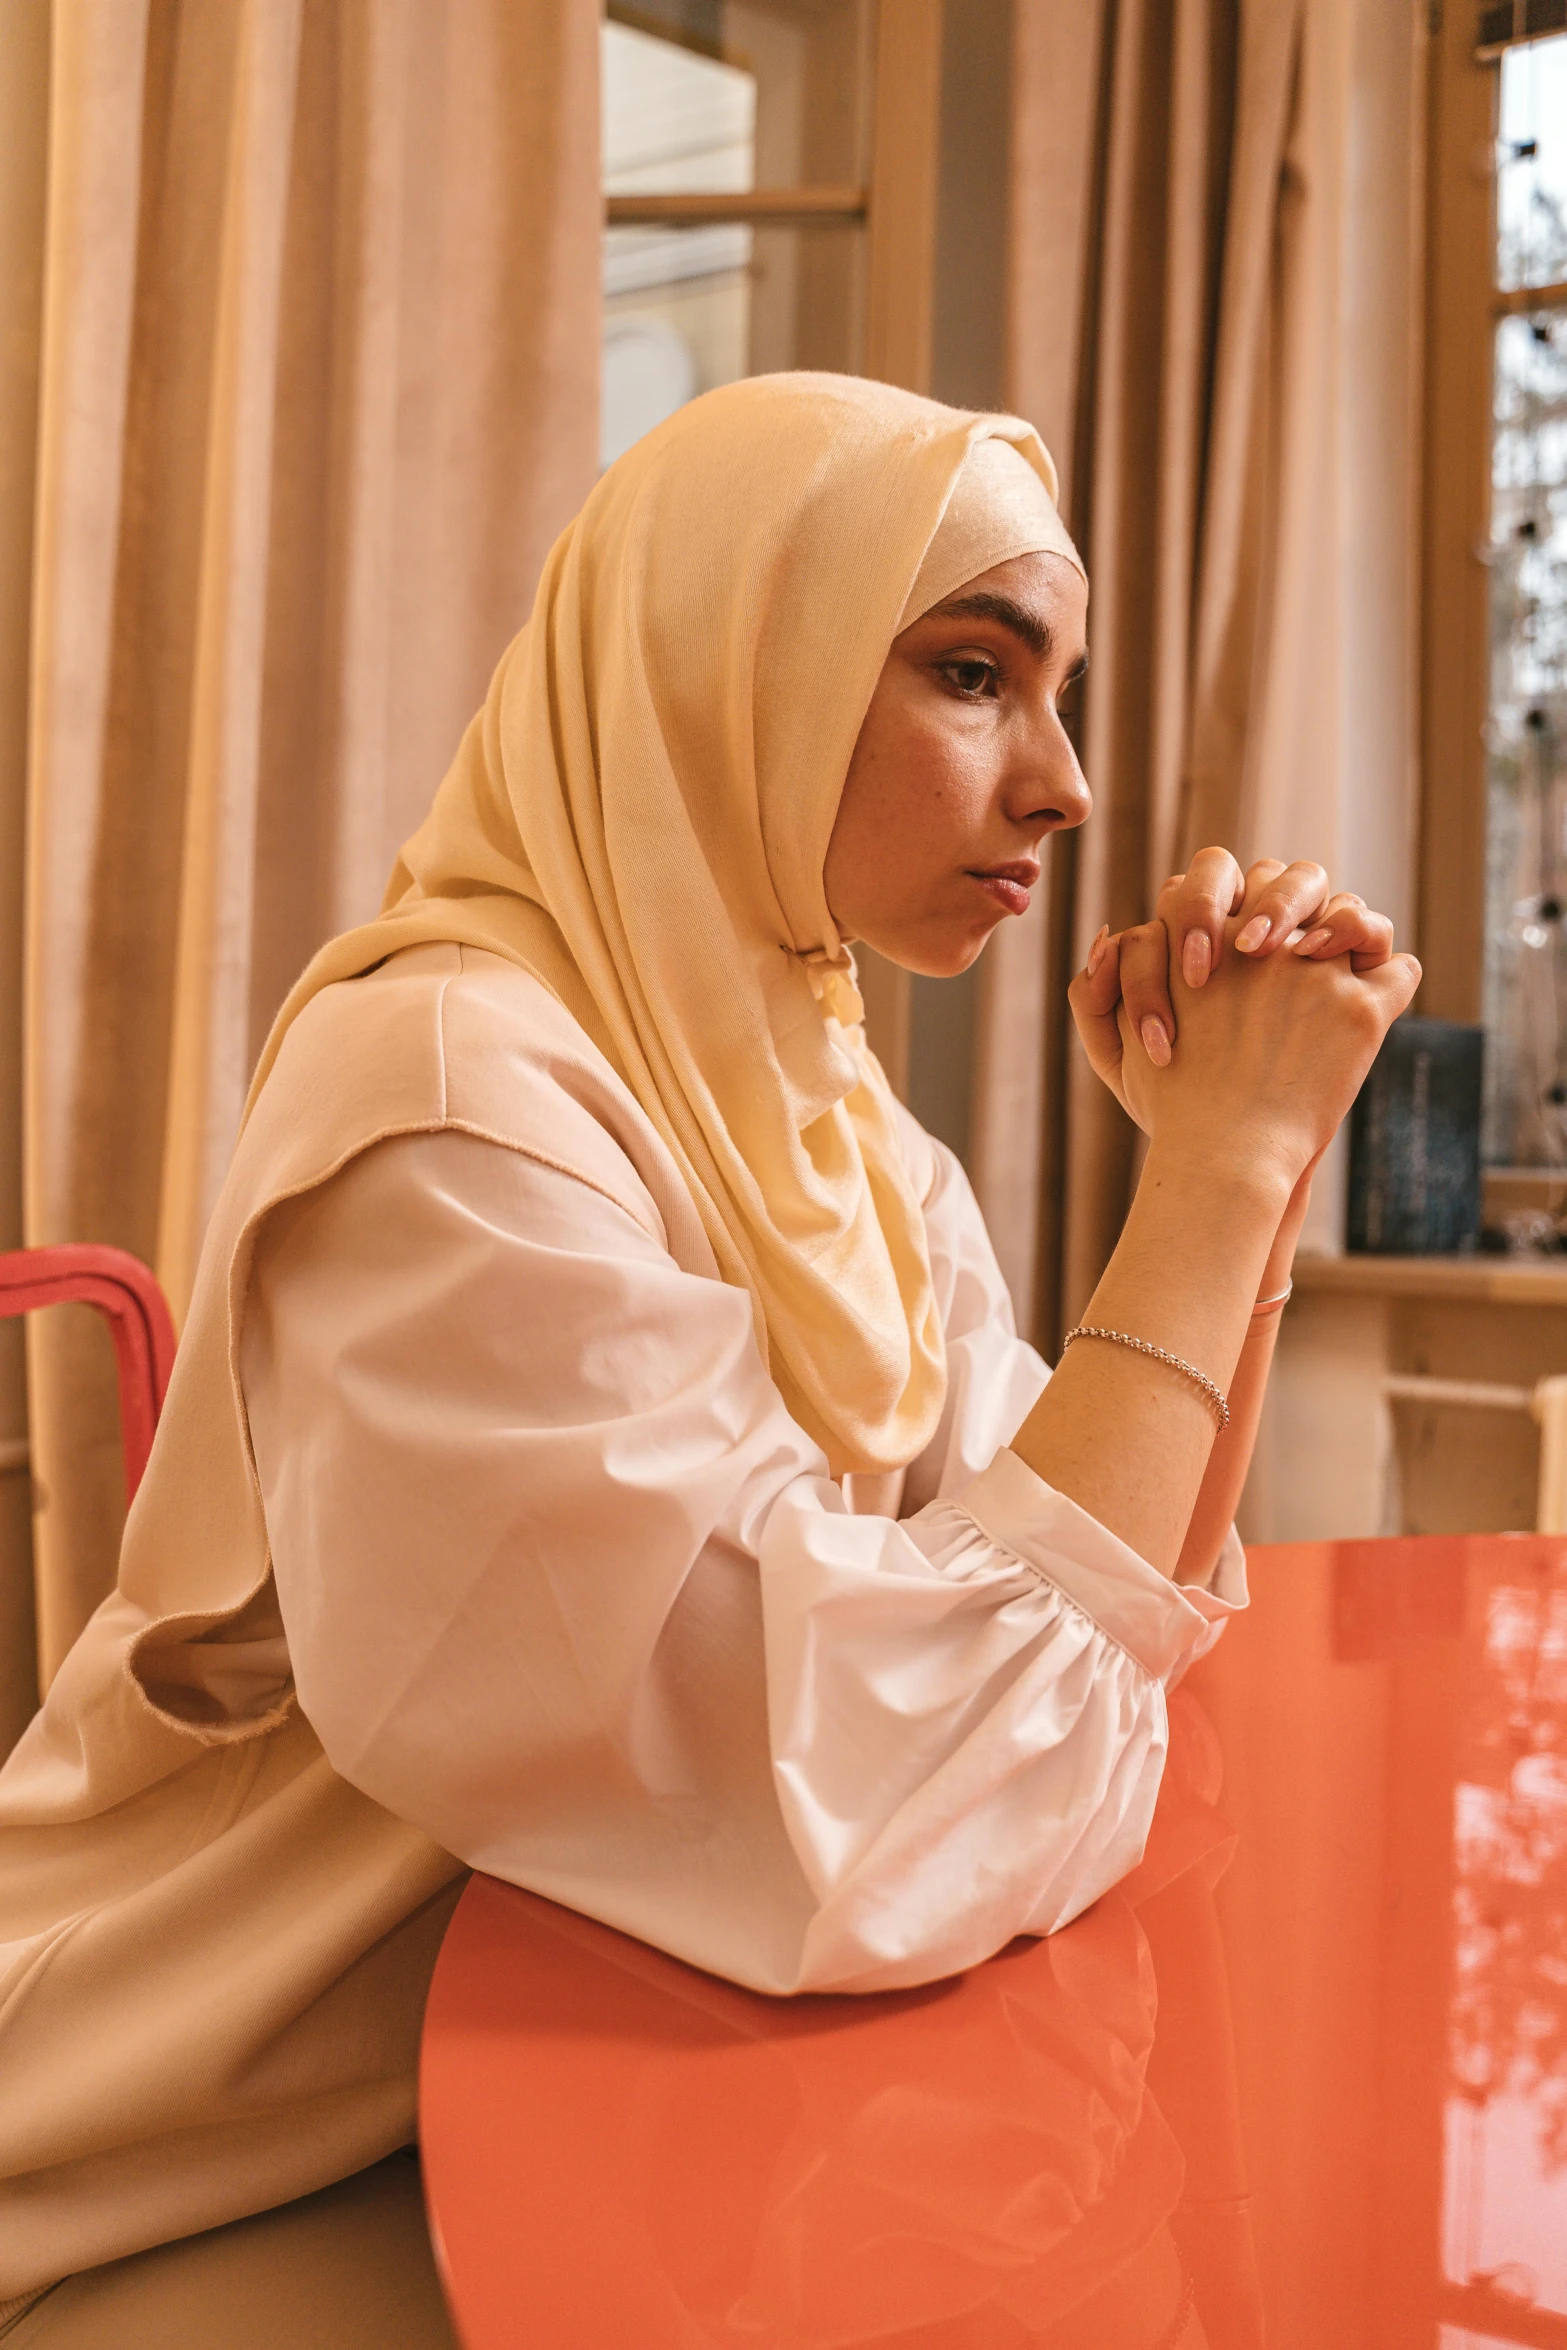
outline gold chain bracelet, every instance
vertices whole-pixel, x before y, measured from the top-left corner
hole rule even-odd
[[[1229,1426],[1230,1416],[1227,1400],[1218,1385],[1188,1362],[1148,1341],[1123,1332],[1099,1326],[1079,1325],[1067,1333],[1061,1344],[1061,1355],[1079,1338],[1097,1339],[1121,1345],[1156,1360],[1179,1373],[1197,1389],[1213,1414],[1218,1428],[1221,1432]]]

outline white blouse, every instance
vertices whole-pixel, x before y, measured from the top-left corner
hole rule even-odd
[[[319,1190],[276,1211],[262,1234],[240,1364],[282,1609],[302,1706],[336,1771],[466,1862],[566,1903],[722,1975],[767,1991],[874,1989],[939,1977],[1071,1919],[1138,1861],[1167,1747],[1165,1689],[1245,1600],[1244,1559],[1232,1533],[1208,1588],[1177,1587],[1004,1448],[1049,1376],[1019,1337],[977,1206],[957,1160],[908,1122],[909,1165],[934,1171],[924,1208],[949,1354],[949,1398],[935,1438],[901,1478],[835,1482],[767,1376],[745,1293],[685,1269],[624,1209],[574,1175],[455,1131],[382,1140]]]

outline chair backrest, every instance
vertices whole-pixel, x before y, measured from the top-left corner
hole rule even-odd
[[[73,1244],[0,1252],[0,1317],[10,1317],[50,1305],[73,1302],[90,1304],[107,1318],[116,1354],[127,1499],[133,1499],[145,1468],[172,1369],[176,1340],[170,1308],[154,1275],[142,1261],[117,1247]]]

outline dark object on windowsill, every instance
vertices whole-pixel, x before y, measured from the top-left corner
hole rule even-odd
[[[1352,1251],[1385,1254],[1438,1255],[1474,1250],[1479,1239],[1481,1218],[1480,1139],[1483,1036],[1481,1028],[1405,1016],[1389,1032],[1352,1111],[1346,1245]]]

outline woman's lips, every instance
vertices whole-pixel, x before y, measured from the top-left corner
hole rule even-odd
[[[1027,912],[1030,904],[1030,887],[1039,878],[1038,864],[1021,862],[984,870],[971,869],[971,876],[1007,914],[1021,915]]]

